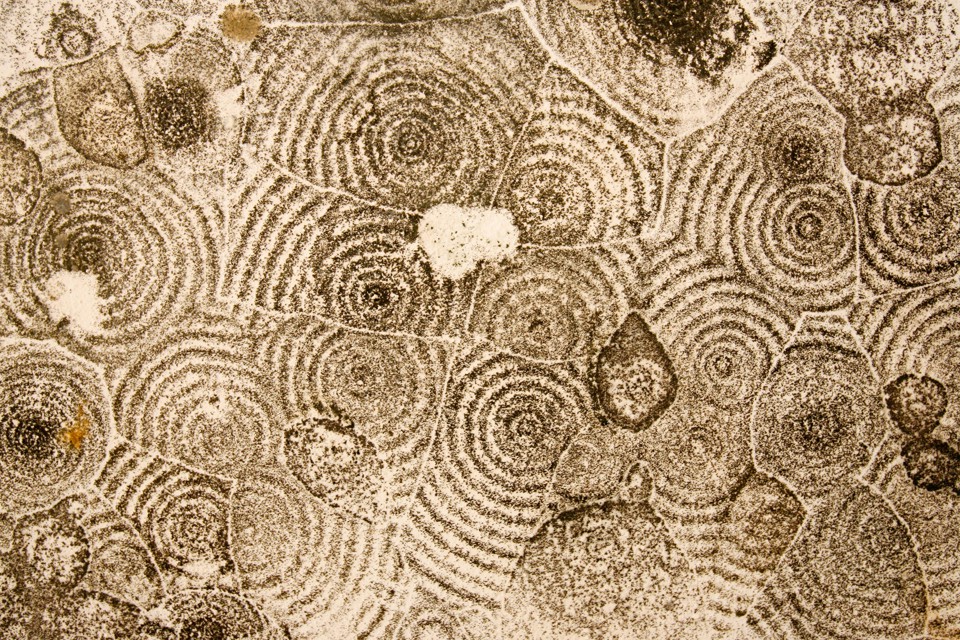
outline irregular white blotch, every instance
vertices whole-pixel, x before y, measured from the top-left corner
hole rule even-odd
[[[104,319],[101,310],[102,301],[98,295],[98,280],[96,275],[71,271],[57,271],[45,282],[46,302],[51,320],[56,324],[67,318],[70,328],[86,334],[95,334],[101,332],[101,325]]]
[[[504,209],[473,207],[462,207],[451,204],[439,204],[424,212],[419,224],[418,242],[428,256],[431,264],[439,273],[448,278],[459,279],[469,272],[482,260],[495,261],[509,257],[515,253],[518,245],[518,232],[510,212]]]

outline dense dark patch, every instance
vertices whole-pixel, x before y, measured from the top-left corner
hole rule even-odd
[[[0,431],[5,442],[5,449],[11,454],[25,461],[38,462],[56,457],[61,451],[57,441],[57,435],[61,429],[61,425],[36,411],[15,406],[9,409],[0,419]]]
[[[389,307],[394,303],[397,296],[395,290],[386,285],[378,283],[372,283],[364,287],[361,296],[365,306],[369,308],[372,313]]]
[[[903,463],[908,475],[915,486],[930,491],[936,491],[942,489],[949,488],[960,495],[960,454],[946,443],[933,439],[921,437],[910,441],[902,449]]]
[[[626,18],[639,47],[656,62],[662,62],[666,56],[688,68],[698,79],[709,80],[722,73],[741,52],[754,28],[753,23],[737,2],[729,0],[621,0],[626,6]]]
[[[84,237],[74,238],[72,242],[63,247],[64,252],[61,257],[61,264],[66,271],[77,271],[97,275],[101,282],[109,279],[110,270],[109,248],[103,238],[98,236],[88,236]]]
[[[841,462],[841,457],[837,455],[837,444],[847,439],[855,437],[853,424],[847,418],[847,407],[824,407],[816,406],[807,410],[786,416],[784,420],[784,444],[792,449],[805,452],[808,457],[815,459],[823,459],[827,463]]]
[[[201,618],[190,620],[183,626],[180,632],[180,638],[183,640],[226,640],[231,637],[228,631],[223,623],[217,620],[212,620]]]
[[[882,406],[879,395],[881,389],[873,387],[867,360],[851,348],[818,339],[788,347],[771,373],[757,400],[752,427],[758,469],[782,479],[800,497],[819,497],[868,461],[870,443],[879,437]]]
[[[267,638],[273,635],[260,612],[248,601],[228,593],[209,590],[182,592],[176,596],[167,605],[172,612],[179,631],[178,636],[179,640],[258,640]]]
[[[926,436],[935,429],[946,410],[947,404],[946,390],[940,382],[930,377],[911,374],[904,374],[888,384],[885,388],[886,405],[892,421],[904,433],[914,436]]]
[[[153,132],[163,147],[169,150],[177,150],[190,147],[211,138],[214,123],[213,110],[208,91],[201,83],[191,78],[173,78],[160,82],[154,82],[147,85],[145,102],[147,115]]]
[[[955,246],[955,235],[960,229],[960,208],[956,197],[960,194],[955,180],[939,178],[922,185],[918,184],[904,193],[895,195],[897,207],[895,214],[900,227],[904,229],[906,237],[901,241],[907,248],[929,259],[935,259],[941,254],[951,254]]]

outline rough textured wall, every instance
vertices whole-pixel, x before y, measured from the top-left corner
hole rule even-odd
[[[231,5],[204,0],[7,0],[0,3],[0,638],[4,640],[559,639],[960,639],[960,154],[960,8],[944,0],[270,0]]]

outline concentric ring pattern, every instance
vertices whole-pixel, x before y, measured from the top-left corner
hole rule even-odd
[[[5,511],[16,514],[48,504],[63,496],[88,486],[102,463],[113,427],[113,417],[102,372],[89,362],[50,342],[5,339],[0,344],[0,392],[3,398],[2,433],[0,465],[5,489],[1,499]]]
[[[262,0],[9,0],[0,14],[0,344],[0,638],[81,640],[784,640],[941,640],[960,636],[960,108],[960,35],[956,0]]]
[[[212,297],[217,267],[215,233],[202,206],[192,195],[182,193],[171,179],[147,169],[123,174],[109,168],[79,168],[49,178],[33,214],[3,239],[2,259],[9,277],[4,280],[4,314],[17,330],[27,335],[48,336],[62,327],[96,358],[104,357],[118,346],[131,343],[182,314],[188,306]],[[89,299],[80,302],[85,308],[69,313],[58,311],[64,272],[91,281]]]

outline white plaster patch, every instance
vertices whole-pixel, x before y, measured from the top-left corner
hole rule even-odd
[[[86,334],[95,334],[102,331],[101,326],[104,318],[101,312],[102,301],[98,295],[98,280],[96,275],[72,271],[57,271],[45,282],[46,302],[51,320],[55,323],[60,323],[65,317],[69,322],[70,328]]]
[[[419,224],[418,243],[427,255],[432,266],[442,275],[451,279],[459,279],[475,268],[480,261],[496,261],[510,257],[515,253],[518,245],[518,232],[510,212],[504,209],[473,207],[463,207],[451,204],[439,204],[424,212]]]

